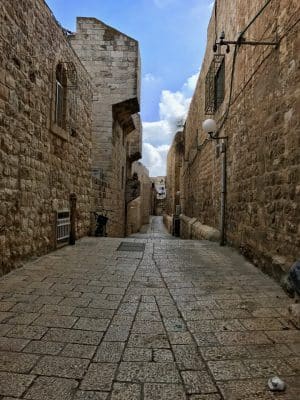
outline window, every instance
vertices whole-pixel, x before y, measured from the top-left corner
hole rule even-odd
[[[56,77],[55,100],[55,123],[60,127],[64,129],[66,125],[66,104],[67,86],[66,71],[61,63],[57,65],[56,72]]]
[[[72,61],[61,61],[55,65],[53,72],[52,91],[51,114],[51,131],[60,137],[65,140],[69,140],[70,138],[74,138],[78,136],[77,121],[77,101],[78,97],[77,93],[78,87],[76,67]]]
[[[215,110],[217,110],[222,103],[224,99],[224,93],[225,73],[225,66],[224,57],[219,68],[218,68],[215,78],[215,94],[214,98],[215,102]]]
[[[121,186],[123,190],[124,186],[124,177],[125,179],[124,174],[125,170],[124,166],[122,166],[121,175]]]
[[[215,55],[213,59],[206,77],[205,86],[205,114],[214,114],[218,109],[224,100],[225,92],[225,60],[224,55]]]

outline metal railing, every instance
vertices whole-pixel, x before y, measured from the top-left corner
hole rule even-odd
[[[70,212],[68,211],[58,211],[57,214],[56,234],[56,238],[57,242],[60,242],[68,240],[70,236]]]

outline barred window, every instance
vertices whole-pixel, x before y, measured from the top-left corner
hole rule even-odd
[[[225,59],[224,55],[215,55],[213,59],[206,77],[205,86],[205,114],[214,114],[218,109],[224,100],[225,92]]]
[[[55,105],[55,122],[60,128],[65,128],[66,124],[66,112],[67,90],[67,82],[66,71],[61,63],[57,65],[56,72],[56,82]]]
[[[124,175],[125,170],[124,166],[122,166],[121,175],[121,186],[122,190],[124,188],[125,174]]]

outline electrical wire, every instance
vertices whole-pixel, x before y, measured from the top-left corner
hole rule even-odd
[[[239,33],[238,40],[238,41],[241,40],[241,39],[246,32],[256,20],[262,13],[265,9],[273,0],[267,0],[263,7],[262,7],[252,19],[246,26],[243,30],[243,31]]]
[[[279,43],[281,42],[283,38],[285,38],[296,25],[300,22],[300,18],[298,18],[289,28],[285,30],[285,31],[281,37],[279,39]]]
[[[274,53],[270,52],[259,62],[259,63],[251,75],[238,93],[234,98],[231,103],[231,105],[235,103],[237,99],[238,99],[250,82],[255,75],[268,58]],[[288,27],[280,38],[278,38],[278,42],[280,43],[284,37],[286,37],[291,30],[300,22],[300,18],[292,24],[289,28]]]
[[[217,40],[217,9],[218,3],[217,5],[217,0],[215,0],[214,11],[214,20],[215,36],[215,43]]]
[[[265,9],[273,0],[267,0],[263,7],[262,7],[250,21],[246,26],[239,34],[237,39],[237,43],[235,45],[232,64],[230,83],[230,87],[229,98],[226,111],[225,112],[222,118],[222,121],[218,131],[220,131],[223,127],[228,117],[232,101],[233,86],[235,71],[237,55],[243,36],[248,30],[256,20],[263,12]]]
[[[232,99],[233,87],[235,72],[236,63],[238,51],[242,41],[243,36],[249,29],[266,8],[273,0],[267,0],[263,6],[255,15],[246,26],[239,34],[237,39],[237,43],[235,44],[232,63],[231,71],[230,84],[229,97],[226,110],[222,118],[221,124],[218,130],[220,132],[224,125],[228,117],[231,105],[232,105]],[[197,146],[198,151],[203,149],[210,140],[206,138],[203,143]],[[195,155],[191,161],[188,161],[188,165],[191,166],[194,162],[197,156],[198,152],[197,150]],[[216,19],[217,5],[217,0],[215,0],[215,17]],[[187,168],[182,175],[184,176],[187,170]],[[215,25],[215,34],[216,32],[216,23]]]
[[[282,39],[283,36],[287,36],[284,34],[289,30],[290,30],[299,22],[299,18],[294,22],[293,22],[291,26],[289,26],[291,22],[294,18],[295,16],[299,16],[300,14],[300,8],[299,6],[296,10],[285,23],[286,26],[288,26],[290,27],[286,29],[284,26],[276,32],[278,38]],[[261,41],[259,40],[265,41],[274,40],[274,35],[270,36],[264,37],[266,36],[259,38],[251,36],[247,36],[247,39],[251,41]],[[269,30],[269,28],[273,25],[271,24],[270,24],[266,26],[265,31]]]

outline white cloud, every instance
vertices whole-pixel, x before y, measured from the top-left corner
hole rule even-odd
[[[160,117],[163,121],[167,121],[173,133],[176,128],[178,123],[186,118],[187,113],[191,99],[190,97],[186,98],[183,92],[171,92],[167,90],[163,90],[161,97],[161,101],[159,105]]]
[[[150,176],[165,175],[166,169],[166,161],[167,153],[174,135],[182,126],[186,118],[188,110],[197,81],[199,73],[197,73],[187,79],[182,88],[181,91],[172,92],[168,90],[162,90],[159,106],[160,121],[151,122],[143,122],[143,137],[144,141],[143,150],[143,162],[150,171]]]
[[[166,175],[166,162],[168,151],[170,147],[169,145],[162,145],[156,147],[149,143],[143,143],[143,162],[146,166],[150,166],[150,176],[158,176],[162,175],[162,176]]]
[[[183,86],[183,90],[192,95],[196,87],[197,82],[199,74],[199,72],[197,72],[197,73],[188,78],[186,82]]]
[[[151,83],[155,82],[160,81],[160,78],[157,77],[150,73],[146,73],[143,78],[144,82]]]
[[[170,142],[170,140],[172,136],[172,131],[169,124],[167,120],[159,120],[161,121],[151,122],[144,122],[143,125],[143,138],[145,142],[150,142],[158,144],[161,143],[161,144]]]

